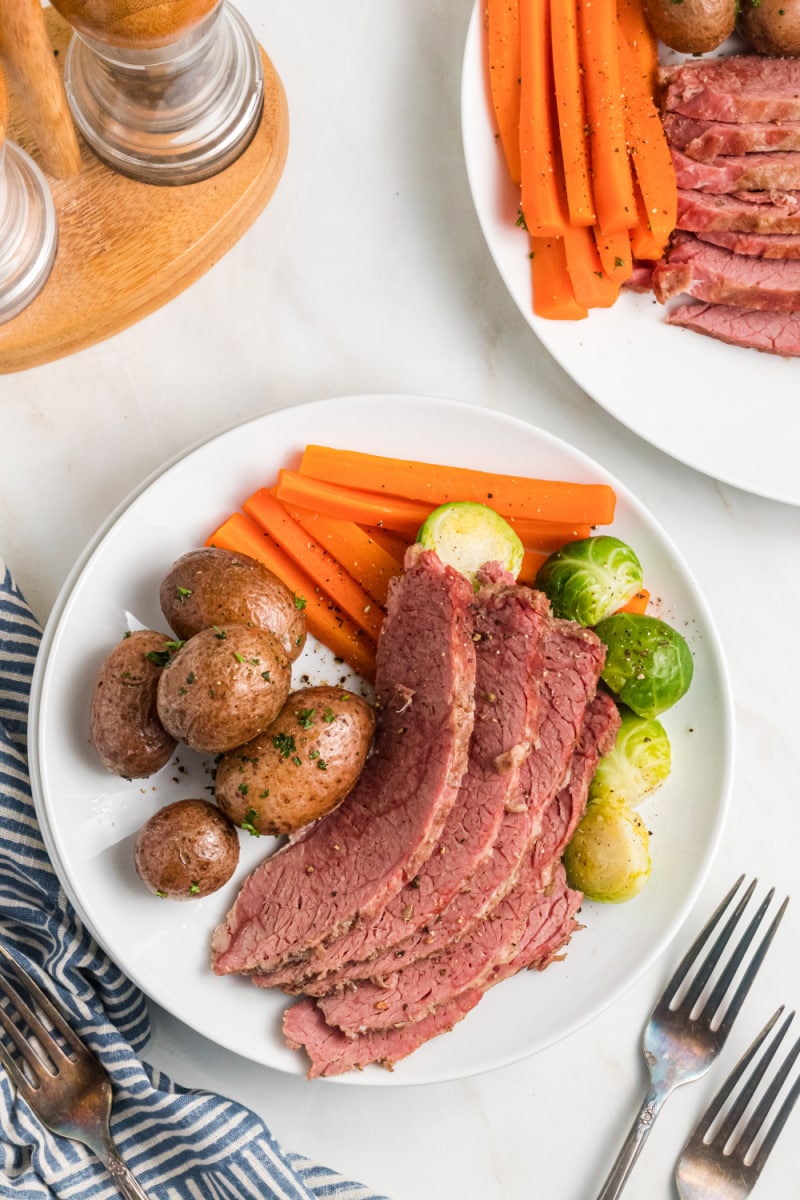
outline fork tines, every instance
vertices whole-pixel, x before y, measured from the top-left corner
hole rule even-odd
[[[800,1094],[800,1073],[794,1080],[759,1144],[758,1138],[788,1079],[800,1052],[800,1036],[796,1039],[755,1106],[748,1114],[759,1087],[772,1063],[794,1017],[793,1011],[787,1016],[748,1076],[749,1070],[783,1011],[782,1006],[773,1015],[737,1064],[708,1108],[693,1134],[690,1145],[715,1143],[721,1152],[747,1166],[756,1177],[760,1173]],[[722,1118],[717,1128],[713,1127],[722,1113]]]
[[[708,996],[703,1001],[699,1011],[704,1012],[706,1021],[726,1035],[736,1017],[772,941],[785,912],[789,898],[785,898],[749,962],[745,971],[729,1001],[725,1004],[726,996],[774,897],[773,887],[761,902]],[[709,919],[679,965],[671,980],[670,992],[662,998],[672,1009],[678,1000],[684,1009],[691,1012],[701,999],[744,911],[752,898],[758,880],[753,880],[741,896],[683,995],[678,995],[701,951],[721,922],[745,879],[742,874]]]
[[[0,997],[5,997],[7,1004],[0,1004],[0,1026],[36,1076],[43,1070],[50,1072],[59,1067],[58,1053],[64,1051],[55,1043],[54,1034],[59,1035],[71,1050],[79,1053],[81,1046],[76,1035],[44,992],[26,972],[22,970],[4,946],[0,942],[0,954],[5,969],[0,972]],[[15,1059],[9,1051],[8,1042],[0,1039],[0,1059],[17,1086],[27,1091],[31,1085],[24,1077]],[[21,995],[20,983],[52,1026],[52,1030],[47,1028],[34,1009]],[[19,1024],[21,1020],[36,1038],[36,1046],[24,1034]],[[9,968],[14,977],[13,983],[5,972]]]

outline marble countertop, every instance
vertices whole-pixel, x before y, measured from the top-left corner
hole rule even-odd
[[[460,143],[458,86],[471,0],[309,0],[292,6],[243,0],[239,4],[284,80],[291,117],[290,152],[283,178],[269,206],[236,246],[198,282],[159,311],[106,342],[50,365],[0,378],[5,453],[0,481],[0,551],[43,622],[72,564],[102,521],[151,471],[199,440],[261,413],[328,396],[385,392],[443,396],[506,413],[540,426],[592,456],[633,490],[679,547],[712,608],[727,656],[737,716],[737,757],[730,814],[723,841],[692,915],[671,947],[613,1007],[567,1039],[528,1060],[477,1077],[422,1087],[344,1087],[280,1075],[212,1045],[158,1007],[149,1058],[183,1084],[223,1091],[260,1112],[280,1142],[365,1181],[397,1200],[449,1197],[518,1200],[540,1193],[556,1200],[589,1200],[599,1188],[645,1088],[639,1033],[654,999],[707,913],[742,870],[789,893],[796,879],[800,828],[794,670],[800,668],[795,604],[800,593],[799,510],[721,484],[671,459],[623,427],[583,392],[544,350],[507,294],[484,242],[470,198]],[[800,1003],[800,909],[794,902],[717,1070],[669,1100],[627,1187],[630,1200],[667,1200],[677,1150],[717,1084],[775,1006]],[[782,1196],[797,1140],[790,1135],[780,1142],[756,1195]],[[724,390],[717,379],[706,397],[726,421]],[[758,399],[754,397],[752,437],[759,438]]]

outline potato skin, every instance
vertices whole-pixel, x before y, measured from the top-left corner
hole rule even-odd
[[[758,4],[750,0],[741,0],[738,24],[739,31],[754,51],[767,55],[781,55],[795,57],[800,55],[800,0],[758,0]]]
[[[157,713],[157,688],[163,669],[161,663],[148,658],[148,654],[169,655],[170,635],[148,630],[138,630],[126,635],[106,657],[96,678],[90,709],[90,737],[100,760],[106,769],[126,779],[146,777],[160,770],[170,759],[176,747],[176,739],[166,731]]]
[[[215,782],[215,799],[222,810],[237,824],[260,834],[277,835],[290,833],[333,810],[350,791],[361,773],[375,728],[375,710],[360,697],[341,688],[319,686],[293,691],[274,722],[252,741],[225,755],[218,765]]]
[[[165,617],[179,638],[187,639],[206,628],[231,624],[257,627],[270,630],[277,637],[291,663],[300,655],[306,640],[305,613],[296,605],[294,595],[273,572],[253,558],[216,547],[203,547],[184,554],[172,566],[160,586],[160,604]]]
[[[215,892],[231,878],[239,862],[239,841],[235,828],[216,806],[204,800],[187,799],[174,802],[157,811],[139,831],[135,842],[134,859],[136,871],[150,891],[162,897],[180,900],[192,899]]]
[[[270,724],[285,701],[291,684],[291,666],[274,634],[260,628],[226,625],[203,630],[188,640],[165,667],[158,684],[157,703],[159,716],[164,726],[177,740],[201,752],[223,752],[245,743]]]
[[[652,31],[669,47],[685,54],[696,54],[708,52],[718,47],[733,33],[736,21],[737,0],[682,0],[678,3],[673,0],[644,0],[644,10]]]

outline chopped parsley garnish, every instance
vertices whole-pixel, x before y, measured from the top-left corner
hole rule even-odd
[[[249,790],[249,786],[245,781],[239,784],[237,791],[242,795],[246,796]]]
[[[164,649],[159,651],[154,650],[146,653],[144,657],[152,661],[161,667],[165,667],[168,663],[172,654],[176,653],[185,643],[183,640],[169,640],[164,642]]]
[[[323,720],[327,723],[332,723],[336,719],[335,714],[332,708],[326,706],[323,716]]]
[[[270,682],[270,671],[266,670],[261,672],[261,676],[265,681]]]
[[[254,824],[257,814],[255,809],[249,808],[245,814],[241,824],[241,828],[252,836],[260,837],[260,833],[256,828]]]
[[[313,720],[316,710],[313,708],[307,708],[296,711],[295,715],[299,723],[303,729],[307,729],[311,728],[313,724]]]
[[[273,744],[283,758],[289,758],[296,750],[296,744],[293,735],[282,732],[273,736],[272,740]]]
[[[180,603],[184,603],[192,594],[192,590],[181,586],[176,587],[176,594]]]
[[[219,640],[225,640],[227,637],[227,632],[224,630],[216,626],[213,626],[215,633],[215,637]]]
[[[245,658],[237,650],[233,652],[235,660],[240,664],[245,662]]]
[[[303,597],[295,593],[294,598],[294,602],[295,608],[299,611],[304,610],[307,606],[307,600]]]
[[[327,764],[324,759],[319,758],[317,762],[317,768],[320,770],[325,771],[328,769]]]
[[[189,890],[189,895],[195,895],[199,894],[200,890],[200,886],[198,881],[192,881]]]

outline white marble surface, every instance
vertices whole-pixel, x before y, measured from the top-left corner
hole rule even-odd
[[[440,395],[514,414],[569,440],[626,482],[659,519],[693,569],[716,616],[728,657],[738,720],[737,766],[729,824],[700,902],[674,946],[616,1005],[583,1030],[534,1058],[480,1077],[422,1088],[374,1089],[313,1084],[254,1066],[205,1041],[163,1011],[155,1010],[151,1059],[185,1084],[219,1089],[261,1112],[282,1143],[335,1165],[398,1200],[446,1198],[592,1200],[645,1086],[639,1032],[652,1001],[706,912],[741,870],[790,891],[797,875],[799,753],[796,733],[797,599],[800,594],[799,511],[720,484],[669,459],[608,417],[545,353],[509,299],[482,240],[467,188],[460,146],[458,81],[471,0],[306,0],[292,5],[243,0],[240,5],[283,77],[291,113],[291,149],[275,199],[238,245],[199,282],[156,314],[95,348],[39,369],[0,377],[3,459],[0,475],[0,550],[43,621],[74,559],[102,520],[144,477],[182,449],[250,416],[319,397],[383,391]],[[800,901],[795,901],[717,1071],[670,1100],[628,1185],[630,1200],[667,1200],[676,1150],[724,1072],[777,1003],[800,1003]],[[773,1157],[756,1194],[766,1200],[792,1194],[787,1176],[796,1174],[797,1119]],[[716,380],[707,397],[726,420],[723,381]],[[754,396],[753,437],[758,438],[758,401]]]

